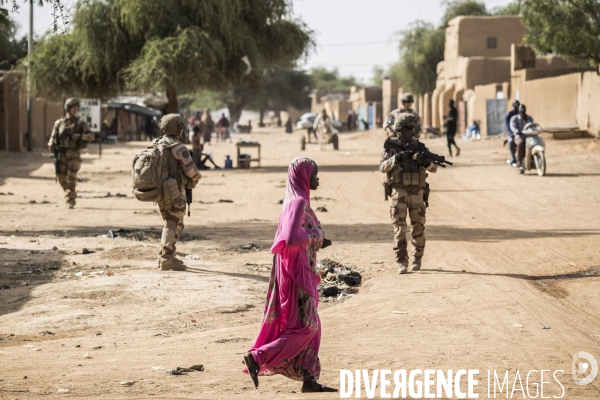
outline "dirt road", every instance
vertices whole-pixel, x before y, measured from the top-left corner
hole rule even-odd
[[[271,260],[268,249],[275,231],[285,188],[287,163],[299,153],[299,132],[292,135],[263,131],[243,138],[262,142],[263,166],[249,170],[207,171],[197,191],[178,252],[187,259],[188,272],[159,272],[155,264],[162,219],[153,206],[133,200],[129,183],[129,161],[146,143],[106,146],[100,160],[93,145],[83,159],[76,209],[66,210],[46,152],[0,155],[0,399],[73,397],[78,398],[336,398],[340,395],[299,395],[300,384],[279,376],[261,378],[258,392],[241,369],[242,354],[253,342],[261,319]],[[479,369],[477,393],[487,399],[488,370],[508,375],[511,389],[518,369],[525,386],[525,375],[532,370],[555,370],[568,399],[600,399],[600,377],[586,387],[573,384],[571,362],[576,351],[585,351],[600,359],[600,143],[592,140],[547,141],[548,176],[519,175],[504,163],[506,151],[499,140],[458,143],[463,149],[454,166],[429,177],[432,189],[426,227],[427,244],[422,272],[397,276],[392,249],[392,231],[377,168],[384,135],[380,132],[342,135],[339,152],[309,147],[305,153],[320,165],[321,188],[313,194],[312,208],[324,206],[329,212],[318,214],[328,238],[335,243],[321,254],[356,266],[366,279],[356,295],[345,300],[321,303],[323,383],[339,388],[340,369],[444,369]],[[174,377],[163,370],[203,363],[205,371]],[[218,161],[234,153],[233,145],[214,143],[209,149]],[[561,387],[547,374],[544,396],[561,396]],[[447,154],[442,138],[425,141],[433,152]],[[240,245],[251,242],[263,247],[259,250],[241,250]],[[534,394],[533,382],[541,380],[538,371],[530,376],[529,389]],[[524,398],[519,390],[512,398]],[[109,230],[119,237],[106,237]]]

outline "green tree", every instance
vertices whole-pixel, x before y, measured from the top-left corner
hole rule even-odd
[[[289,0],[131,0],[82,0],[78,4],[72,19],[72,28],[67,34],[54,36],[48,35],[37,46],[32,65],[33,78],[38,91],[47,96],[79,95],[101,97],[114,95],[125,90],[164,90],[169,101],[167,112],[178,112],[177,93],[184,91],[191,92],[206,89],[233,93],[233,106],[240,112],[247,100],[246,91],[260,86],[261,72],[265,65],[291,66],[313,46],[312,33],[301,21],[292,19]],[[246,56],[253,67],[250,72],[242,60]]]
[[[389,75],[393,77],[401,83],[405,89],[419,95],[434,91],[437,75],[437,66],[444,58],[445,32],[443,28],[435,28],[432,24],[422,21],[417,21],[412,24],[408,30],[401,32],[400,51],[401,61],[390,68]]]
[[[444,15],[442,19],[441,27],[447,27],[450,20],[456,17],[461,16],[489,16],[490,14],[487,9],[484,3],[474,0],[454,0],[445,2],[446,8]]]
[[[289,107],[294,107],[298,109],[306,108],[311,90],[311,78],[305,71],[298,69],[283,69],[275,66],[267,68],[263,71],[263,83],[259,89],[251,94],[251,98],[247,107],[260,111],[260,124],[266,111],[268,110],[277,111],[285,110]]]
[[[593,66],[600,66],[600,2],[596,0],[522,0],[521,13],[524,24],[527,27],[525,41],[540,53],[552,52],[578,64],[587,64]]]
[[[53,32],[58,32],[59,28],[59,21],[62,21],[65,27],[69,22],[64,18],[64,6],[61,2],[61,0],[34,0],[34,4],[42,7],[44,3],[52,5],[53,27]],[[5,26],[9,27],[11,24],[7,6],[10,5],[13,12],[17,12],[21,9],[18,0],[0,0],[0,26]]]
[[[11,64],[24,57],[27,55],[27,38],[16,39],[17,24],[12,19],[8,18],[6,21],[0,22],[0,69],[6,70],[11,68]]]
[[[484,3],[473,0],[455,0],[444,2],[446,8],[440,26],[436,27],[430,23],[419,20],[415,22],[406,30],[399,32],[401,38],[399,46],[401,60],[390,67],[388,74],[400,82],[404,88],[418,95],[432,92],[435,87],[437,76],[437,64],[444,60],[445,37],[445,29],[451,19],[460,16],[485,16],[490,15]]]
[[[312,87],[317,89],[332,90],[348,90],[353,86],[359,86],[359,84],[353,76],[347,77],[341,77],[337,69],[327,70],[326,68],[318,67],[312,69],[310,73]]]
[[[372,71],[373,75],[372,81],[373,85],[377,86],[381,86],[385,73],[385,69],[380,66],[374,66]]]
[[[519,15],[521,6],[521,0],[515,0],[504,6],[499,6],[492,9],[492,14],[495,15]]]

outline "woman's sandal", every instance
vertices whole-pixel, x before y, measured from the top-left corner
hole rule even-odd
[[[317,389],[315,390],[309,389],[305,389],[303,386],[300,392],[305,393],[326,392],[338,392],[338,389],[333,388],[325,386],[326,385],[319,385]]]
[[[256,362],[253,358],[251,354],[252,353],[248,353],[244,355],[243,360],[244,364],[247,366],[248,372],[253,382],[256,389],[258,388],[258,375],[259,369],[257,368],[258,366]],[[251,364],[254,364],[255,368],[251,368]]]

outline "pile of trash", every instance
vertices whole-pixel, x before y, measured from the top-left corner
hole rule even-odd
[[[317,266],[318,271],[322,278],[319,288],[320,297],[325,301],[340,300],[347,297],[352,297],[358,290],[356,287],[360,285],[362,281],[362,275],[357,271],[346,265],[328,258],[321,261]]]
[[[161,237],[162,231],[154,230],[129,230],[121,228],[119,229],[114,229],[110,230],[105,234],[100,237],[108,238],[112,239],[120,237],[136,241],[145,241],[156,242],[160,241]],[[182,242],[197,240],[206,240],[206,238],[200,235],[193,235],[188,233],[184,233],[179,237],[179,241]]]

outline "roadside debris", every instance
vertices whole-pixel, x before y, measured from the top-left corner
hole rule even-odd
[[[547,330],[552,329],[548,326],[544,325],[543,328],[545,330]]]
[[[327,212],[329,211],[325,208],[327,207],[321,206],[323,207],[317,207],[316,210],[318,212]]]
[[[261,249],[262,247],[261,245],[253,243],[247,243],[249,244],[240,245],[239,248],[244,250],[248,250],[253,249],[257,251]]]
[[[136,382],[134,381],[122,381],[121,380],[120,385],[127,386],[131,386]]]
[[[166,373],[172,375],[177,375],[175,376],[182,375],[187,375],[187,372],[184,371],[177,368],[175,369],[170,369],[166,370]]]
[[[319,290],[321,297],[328,298],[335,298],[339,301],[345,297],[352,297],[358,290],[354,288],[362,283],[362,275],[357,271],[341,263],[325,257],[317,266],[317,269],[322,278]]]
[[[38,333],[41,335],[54,335],[54,333],[50,331],[46,330],[44,330]]]
[[[59,388],[57,391],[59,393],[68,393],[71,391],[68,389]]]
[[[233,201],[228,199],[220,199],[219,198],[218,203],[233,203]]]
[[[91,254],[95,253],[95,251],[87,249],[88,248],[83,248],[82,253],[82,254],[86,255],[87,254]]]
[[[200,258],[200,256],[195,254],[190,254],[185,256],[185,259],[194,260],[199,260]]]

